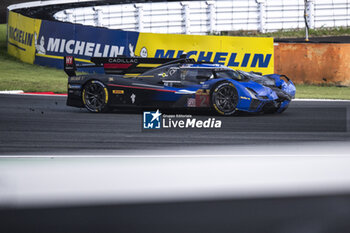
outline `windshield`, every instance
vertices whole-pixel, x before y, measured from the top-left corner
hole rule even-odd
[[[275,86],[275,82],[274,79],[269,78],[265,76],[263,76],[250,72],[239,71],[241,74],[241,76],[244,76],[253,81],[266,86]]]
[[[217,78],[228,78],[240,81],[243,80],[243,77],[237,72],[236,71],[227,69],[228,70],[225,70],[215,71]]]

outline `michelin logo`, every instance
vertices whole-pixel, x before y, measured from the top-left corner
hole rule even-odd
[[[20,29],[9,26],[8,29],[8,38],[20,43],[27,46],[32,46],[33,38],[33,34],[28,32],[26,32]]]
[[[135,57],[134,48],[134,46],[133,45],[129,43],[129,45],[130,57]]]
[[[160,129],[161,127],[161,117],[162,113],[159,112],[159,110],[151,112],[144,112],[143,115],[143,128],[146,129]]]
[[[46,51],[44,46],[45,44],[45,39],[43,35],[41,38],[39,43],[38,41],[38,37],[37,33],[34,33],[35,41],[35,45],[36,53],[41,54],[46,54]]]
[[[202,61],[207,62],[213,61],[213,63],[220,64],[232,67],[252,67],[267,68],[269,65],[273,54],[257,54],[245,53],[242,59],[237,58],[238,53],[233,52],[233,53],[224,52],[204,51],[197,51],[193,50],[195,51],[190,51],[186,52],[188,58],[194,58],[198,61]],[[177,50],[169,50],[157,49],[155,53],[155,58],[180,58],[181,55],[185,53],[183,50],[175,51]]]
[[[140,56],[144,58],[147,58],[148,56],[148,52],[146,47],[143,47],[140,52]]]
[[[119,55],[124,55],[125,46],[118,46],[105,44],[95,43],[86,41],[72,40],[68,40],[59,38],[55,38],[49,37],[47,45],[45,49],[45,39],[42,35],[39,42],[36,38],[35,45],[38,54],[45,54],[48,52],[63,53],[93,57],[115,57]],[[134,51],[130,51],[130,55],[134,55]],[[130,43],[129,47],[134,48]]]

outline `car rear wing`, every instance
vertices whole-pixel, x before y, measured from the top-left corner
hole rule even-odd
[[[131,74],[136,75],[141,74],[151,69],[158,67],[175,63],[195,63],[195,60],[190,58],[188,59],[183,57],[179,59],[171,58],[152,58],[130,57],[121,56],[115,57],[92,57],[91,60],[92,64],[76,64],[75,60],[73,56],[64,56],[64,70],[68,76],[76,76],[76,70],[79,68],[84,68],[103,67],[106,74],[121,74],[119,75]]]

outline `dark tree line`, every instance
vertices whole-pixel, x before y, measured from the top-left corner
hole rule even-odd
[[[7,13],[6,8],[7,10],[7,6],[14,4],[20,3],[34,1],[32,0],[1,0],[0,9],[0,23],[2,24],[6,23],[6,19]]]

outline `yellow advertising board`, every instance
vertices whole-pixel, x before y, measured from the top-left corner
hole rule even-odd
[[[179,58],[183,53],[187,53],[187,56],[199,61],[209,61],[225,65],[237,70],[261,72],[264,74],[273,73],[274,69],[274,63],[273,54],[274,50],[273,43],[273,38],[241,37],[219,36],[184,35],[178,34],[166,34],[144,33],[140,33],[135,50],[135,55],[143,57],[170,58]]]
[[[14,12],[10,11],[8,19],[8,53],[27,63],[31,63],[62,68],[62,60],[64,55],[76,55],[76,61],[88,62],[92,56],[116,56],[118,55],[163,58],[179,58],[182,54],[186,53],[188,57],[201,61],[212,62],[225,65],[237,70],[260,72],[264,74],[274,73],[274,54],[273,38],[241,37],[170,34],[144,33],[133,32],[94,27],[77,24],[72,24],[54,21],[49,21],[30,18]]]
[[[39,33],[41,24],[41,20],[37,19],[33,19],[28,17],[23,16],[17,13],[11,11],[9,12],[7,29],[8,53],[13,56],[18,58],[24,62],[33,64],[35,57],[35,46]]]

